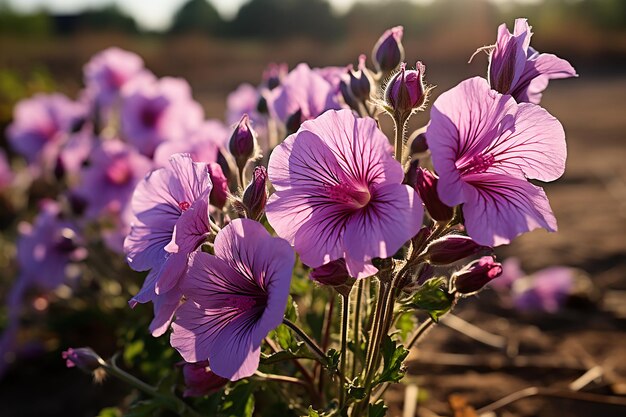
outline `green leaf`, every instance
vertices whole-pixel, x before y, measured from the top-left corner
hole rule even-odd
[[[132,364],[137,357],[142,354],[145,348],[144,341],[140,339],[127,344],[126,345],[123,354],[123,359],[126,364]]]
[[[382,399],[380,399],[374,404],[369,404],[368,411],[368,417],[384,417],[386,414],[388,408],[384,403]]]
[[[327,363],[326,367],[331,373],[335,373],[337,372],[341,354],[340,353],[340,352],[333,348],[332,348],[327,351],[326,357],[327,355]]]
[[[297,341],[288,327],[282,324],[275,329],[275,339],[279,344],[282,349],[287,350],[291,349],[293,350],[297,349]]]
[[[318,412],[311,407],[313,406],[309,406],[308,411],[308,413],[307,417],[320,417],[320,416],[319,412]]]
[[[421,286],[413,296],[410,302],[411,306],[418,309],[426,310],[430,316],[435,322],[452,307],[453,300],[453,296],[448,293],[445,278],[437,278],[429,280]]]
[[[382,346],[383,359],[384,365],[382,371],[374,381],[374,385],[384,382],[399,382],[404,376],[405,372],[405,368],[403,364],[404,359],[408,356],[409,351],[405,349],[403,345],[397,346],[396,342],[392,340],[390,336],[386,335],[383,339]]]
[[[365,398],[366,393],[364,387],[363,387],[351,385],[348,389],[348,396],[357,400],[361,400]]]
[[[413,312],[405,312],[400,315],[395,325],[402,340],[406,342],[408,335],[412,333],[416,326],[416,322],[415,317]]]
[[[108,408],[103,408],[97,416],[98,417],[121,417],[122,415],[121,411],[116,407],[106,407]]]
[[[293,322],[297,321],[299,316],[298,313],[298,308],[297,304],[290,295],[288,299],[287,306],[285,313],[285,317],[289,320]]]
[[[262,354],[259,362],[266,365],[295,359],[316,359],[316,357],[308,348],[305,343],[300,341],[301,342],[297,342],[295,350],[291,348],[267,355],[268,354]]]
[[[247,380],[243,380],[227,391],[223,397],[219,412],[219,417],[252,417],[254,409],[254,384]]]

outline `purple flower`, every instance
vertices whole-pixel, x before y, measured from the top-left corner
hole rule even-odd
[[[183,393],[183,397],[200,397],[211,394],[219,390],[228,383],[228,379],[222,377],[215,374],[209,367],[208,361],[204,360],[196,363],[191,363],[183,362],[179,364],[182,368],[185,386],[185,390]]]
[[[151,158],[158,144],[170,140],[180,140],[186,135],[199,128],[203,121],[203,111],[201,106],[192,99],[190,85],[182,79],[166,77],[154,81],[151,77],[141,77],[128,85],[122,90],[121,129],[123,137],[137,148],[143,154]]]
[[[187,362],[208,360],[212,370],[218,375],[234,381],[252,375],[258,367],[261,343],[268,333],[281,324],[286,305],[295,258],[293,251],[287,242],[279,238],[271,237],[261,224],[248,219],[235,219],[217,235],[214,246],[215,256],[202,252],[196,252],[192,255],[187,278],[182,288],[187,300],[177,311],[170,342],[180,353]]]
[[[142,59],[136,54],[121,49],[116,47],[112,47],[98,53],[91,58],[84,68],[84,80],[88,90],[92,91],[96,97],[96,101],[99,106],[106,106],[111,105],[114,100],[118,98],[121,90],[126,84],[136,76],[144,71],[144,64]]]
[[[62,94],[38,94],[30,98],[21,101],[14,107],[13,120],[7,131],[7,136],[11,147],[31,164],[45,163],[49,165],[56,160],[61,145],[77,120],[84,115],[84,107],[78,103],[72,101]]]
[[[375,45],[372,52],[372,60],[379,72],[392,72],[404,59],[404,49],[402,45],[403,27],[401,26],[397,26],[385,31],[378,40]]]
[[[318,267],[333,260],[345,258],[348,271],[354,277],[363,277],[375,274],[376,268],[370,263],[373,257],[391,257],[403,244],[417,233],[421,225],[423,210],[420,200],[413,189],[402,183],[404,175],[401,165],[393,159],[391,146],[372,118],[355,118],[349,110],[327,112],[316,119],[304,123],[298,132],[290,136],[273,151],[269,163],[269,177],[276,191],[270,198],[266,208],[267,218],[278,235],[288,240],[300,255],[304,263],[312,267]]]
[[[167,141],[160,144],[157,148],[154,154],[154,160],[157,167],[169,166],[169,160],[172,155],[176,153],[189,153],[195,162],[216,162],[218,158],[219,149],[225,146],[230,133],[223,123],[217,120],[206,120],[198,129],[178,140],[174,141]]]
[[[104,360],[94,351],[90,348],[85,347],[81,348],[69,348],[65,351],[62,352],[62,358],[66,361],[66,365],[68,368],[77,367],[87,372],[92,372],[99,368],[105,364]]]
[[[124,247],[130,267],[137,271],[150,271],[141,290],[131,301],[131,305],[153,301],[156,316],[149,327],[153,335],[158,336],[165,332],[182,296],[178,285],[186,270],[188,257],[205,239],[209,232],[208,201],[212,187],[206,163],[194,163],[188,154],[175,154],[170,160],[171,167],[155,170],[139,183],[133,195],[131,204],[133,213],[131,231],[124,243]]]
[[[285,77],[281,86],[273,90],[269,97],[268,102],[272,116],[277,119],[286,124],[290,117],[301,111],[301,121],[312,119],[318,116],[329,109],[338,109],[339,107],[336,97],[337,89],[330,83],[320,75],[314,71],[305,63],[301,63]]]
[[[210,196],[210,204],[219,209],[223,209],[228,199],[230,192],[228,185],[228,180],[223,171],[221,165],[215,162],[207,162],[207,167],[213,187]]]
[[[490,89],[485,79],[477,77],[462,82],[457,86],[441,95],[434,103],[431,113],[431,121],[426,134],[434,166],[440,177],[437,189],[442,202],[450,207],[462,204],[467,233],[480,245],[494,246],[508,243],[519,234],[541,227],[551,231],[556,231],[556,222],[543,189],[532,184],[528,180],[552,181],[560,177],[565,170],[566,148],[564,131],[560,123],[541,107],[527,103],[517,104],[511,96],[501,95]]]
[[[516,281],[513,287],[513,301],[516,308],[527,311],[542,311],[553,313],[557,311],[563,306],[574,286],[574,274],[571,268],[560,266],[553,266],[536,272],[528,278]]]
[[[416,64],[416,70],[406,70],[405,64],[403,63],[400,70],[389,82],[385,91],[385,100],[388,106],[394,110],[397,114],[402,115],[410,114],[413,110],[418,109],[423,105],[427,97],[428,89],[424,86],[423,79],[425,71],[425,67],[419,60]]]
[[[437,192],[438,178],[428,170],[418,166],[415,171],[416,172],[415,183],[415,188],[424,204],[430,216],[436,221],[445,222],[451,220],[453,216],[453,209],[441,202],[441,201]]]
[[[492,256],[485,256],[469,264],[463,269],[455,273],[451,278],[452,283],[454,290],[460,294],[467,295],[473,294],[479,291],[486,285],[502,273],[502,265],[496,262]]]
[[[497,41],[490,57],[488,76],[491,87],[500,93],[512,95],[519,102],[529,102],[539,104],[543,91],[547,86],[550,79],[568,78],[577,76],[575,69],[566,61],[552,54],[539,53],[530,46],[530,40],[532,35],[531,28],[528,24],[526,19],[520,18],[515,20],[514,33],[510,33],[505,23],[499,26],[498,31]]]
[[[94,218],[104,213],[118,215],[124,211],[130,200],[136,185],[152,167],[151,161],[130,146],[118,140],[109,140],[101,143],[93,152],[90,159],[91,164],[84,171],[81,183],[75,192],[86,201],[88,205],[86,216],[90,218]]]
[[[44,201],[38,215],[33,224],[23,223],[19,225],[20,236],[17,243],[17,259],[20,269],[20,279],[32,285],[48,290],[54,289],[64,281],[66,276],[65,271],[66,266],[71,262],[79,261],[85,257],[86,253],[85,249],[81,247],[80,242],[79,232],[75,224],[62,218],[59,205],[52,201]]]

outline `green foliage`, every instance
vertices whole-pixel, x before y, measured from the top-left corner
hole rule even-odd
[[[335,349],[332,348],[328,350],[326,354],[327,358],[327,362],[326,367],[329,371],[332,375],[333,374],[337,373],[341,354],[340,353],[340,352]]]
[[[383,399],[379,400],[374,404],[369,404],[368,409],[368,417],[383,417],[385,416],[388,409],[389,408],[385,405]]]
[[[383,339],[382,344],[382,352],[384,365],[383,370],[377,377],[374,382],[375,385],[385,382],[399,382],[404,377],[405,369],[403,362],[409,352],[403,345],[398,346],[396,342],[392,340],[390,336],[386,335]]]
[[[122,412],[116,407],[106,407],[105,409],[104,407],[96,417],[122,417]]]
[[[446,281],[443,277],[429,280],[421,286],[413,296],[409,303],[409,306],[419,309],[426,310],[432,319],[437,322],[442,315],[449,311],[452,305],[454,299],[452,295],[448,293]]]
[[[412,333],[416,326],[416,320],[413,312],[405,312],[401,313],[396,322],[395,326],[402,341],[406,341],[407,337]]]
[[[254,394],[255,385],[252,381],[244,380],[239,382],[225,392],[221,402],[220,408],[218,412],[218,417],[252,417],[254,410]]]

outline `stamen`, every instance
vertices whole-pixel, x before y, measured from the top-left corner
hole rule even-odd
[[[330,198],[338,202],[346,203],[350,208],[359,209],[367,205],[371,198],[370,190],[364,185],[349,183],[341,183],[327,188]]]
[[[179,207],[183,212],[189,209],[191,205],[190,203],[186,201],[179,202]]]
[[[461,175],[465,175],[482,173],[486,171],[493,165],[495,161],[495,157],[491,154],[479,154],[473,156],[468,162],[463,164],[459,168]]]

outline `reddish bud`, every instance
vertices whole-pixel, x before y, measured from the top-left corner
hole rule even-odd
[[[490,256],[485,256],[471,263],[461,270],[452,275],[452,281],[453,289],[462,294],[467,295],[475,293],[482,289],[489,282],[502,274],[502,265],[498,263]]]
[[[258,220],[263,216],[264,211],[267,200],[267,188],[266,190],[267,172],[264,166],[260,166],[255,167],[252,180],[243,193],[242,200],[248,218]]]
[[[335,260],[312,270],[309,275],[312,280],[322,285],[332,286],[341,294],[345,295],[349,294],[351,288],[355,280],[350,275],[347,270],[345,259],[341,259]]]
[[[469,237],[457,235],[449,235],[431,242],[426,249],[425,260],[433,265],[447,265],[458,261],[469,256],[475,255],[482,251],[490,248],[480,245],[475,242]]]
[[[70,348],[66,351],[62,352],[62,358],[66,360],[66,365],[68,368],[77,367],[86,372],[90,373],[98,369],[102,366],[106,364],[102,358],[94,351],[90,348],[84,347],[82,348]]]
[[[230,381],[226,378],[220,377],[211,371],[207,360],[194,363],[182,363],[178,365],[182,367],[185,386],[184,397],[201,397],[215,392],[219,390]]]
[[[450,207],[441,202],[437,192],[437,188],[438,178],[428,170],[418,167],[416,173],[416,181],[415,188],[430,215],[434,220],[443,222],[448,221],[453,218],[453,208]]]
[[[421,62],[417,62],[416,66],[416,70],[406,70],[405,64],[402,64],[399,72],[394,75],[387,85],[385,92],[385,98],[386,104],[396,112],[400,114],[406,114],[411,112],[412,110],[420,108],[425,102],[427,92],[423,82],[423,76],[425,71],[425,67]]]
[[[243,167],[254,155],[256,146],[256,135],[250,124],[249,118],[247,114],[244,114],[238,124],[235,128],[229,142],[229,151],[234,157],[239,167]]]
[[[207,166],[213,187],[210,194],[210,204],[220,209],[222,209],[226,203],[229,193],[228,181],[222,170],[221,166],[215,162],[209,162]]]
[[[396,26],[384,32],[382,36],[378,40],[375,45],[372,52],[372,59],[378,71],[386,72],[387,73],[393,71],[404,60],[404,49],[402,45],[403,27],[401,26]]]
[[[351,68],[347,71],[350,79],[350,90],[354,98],[360,101],[365,101],[370,99],[371,91],[371,83],[365,63],[366,59],[365,55],[360,55],[359,60],[359,68],[356,72]]]

